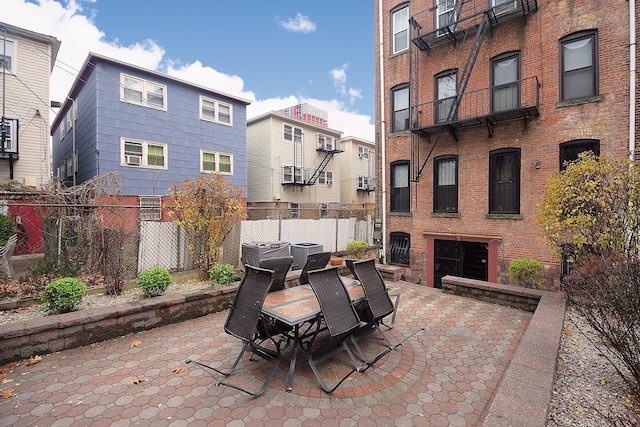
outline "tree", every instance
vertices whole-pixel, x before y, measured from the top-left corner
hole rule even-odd
[[[576,262],[590,255],[617,253],[636,258],[640,255],[638,236],[640,229],[640,194],[639,190],[640,178],[639,169],[628,158],[611,158],[604,156],[596,157],[591,151],[580,155],[578,160],[568,164],[565,170],[551,177],[543,193],[538,220],[544,234],[552,243],[560,254]]]
[[[221,261],[222,253],[222,244],[233,226],[246,218],[246,209],[241,201],[244,197],[242,190],[218,174],[205,174],[194,180],[185,180],[181,186],[171,183],[168,192],[172,198],[168,210],[169,216],[175,220],[177,224],[185,230],[190,249],[194,255],[203,280],[208,278],[208,272],[213,265]]]

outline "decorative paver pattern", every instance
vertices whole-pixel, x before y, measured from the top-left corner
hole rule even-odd
[[[223,331],[226,311],[124,337],[44,356],[42,361],[30,366],[19,365],[7,372],[8,383],[1,388],[14,388],[15,396],[0,400],[0,426],[94,426],[109,425],[206,426],[320,425],[324,426],[461,426],[478,425],[532,316],[529,312],[453,295],[405,282],[390,285],[402,294],[395,327],[389,334],[397,340],[421,327],[425,329],[364,373],[356,373],[330,396],[321,391],[303,355],[297,364],[293,392],[286,392],[289,350],[285,350],[283,361],[265,395],[255,399],[227,387],[215,387],[211,378],[191,364],[185,372],[174,372],[189,357],[209,364],[228,366],[240,350],[240,342]],[[247,355],[229,380],[257,390],[266,375],[263,361]],[[345,367],[342,355],[321,365],[321,370],[328,381],[339,376]],[[382,340],[374,333],[363,343],[366,354],[374,354],[382,348]]]

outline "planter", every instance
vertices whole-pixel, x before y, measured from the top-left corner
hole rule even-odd
[[[333,266],[338,266],[342,265],[344,259],[336,257],[332,257],[330,260],[330,265]]]

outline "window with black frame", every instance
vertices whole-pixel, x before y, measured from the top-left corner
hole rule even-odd
[[[498,56],[491,61],[492,67],[492,112],[497,113],[511,110],[519,108],[520,102],[520,52],[510,52]]]
[[[410,234],[403,232],[391,232],[390,235],[390,257],[389,262],[395,264],[410,265]]]
[[[505,148],[490,152],[489,161],[489,214],[520,214],[520,182],[521,158],[520,149],[514,148]]]
[[[396,132],[409,129],[409,86],[405,84],[392,89],[393,111],[392,131]]]
[[[404,160],[391,163],[390,168],[390,212],[410,212],[410,198],[409,175],[409,160]]]
[[[458,160],[457,156],[450,155],[438,157],[434,159],[434,193],[433,210],[437,213],[457,213],[458,209]]]
[[[585,31],[569,35],[560,40],[561,60],[561,101],[573,100],[583,98],[591,97],[598,94],[597,42],[597,31]]]
[[[457,70],[448,70],[435,76],[436,82],[436,99],[434,111],[435,111],[435,123],[442,123],[450,120],[452,121],[457,119],[457,111],[449,118],[450,111],[456,98],[457,84]]]
[[[600,141],[595,139],[582,139],[578,140],[570,141],[560,144],[559,148],[560,170],[566,169],[568,163],[577,160],[580,153],[591,151],[598,157],[600,154]]]

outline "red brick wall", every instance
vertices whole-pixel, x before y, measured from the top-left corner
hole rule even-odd
[[[411,184],[412,203],[410,216],[387,215],[387,233],[402,231],[411,233],[411,268],[406,269],[407,278],[416,282],[419,274],[426,275],[425,260],[433,254],[427,253],[424,232],[500,236],[503,242],[497,262],[523,257],[530,257],[544,263],[550,286],[558,284],[558,257],[544,239],[536,219],[539,200],[548,178],[559,170],[559,144],[581,138],[600,140],[601,153],[611,156],[628,155],[629,116],[629,54],[628,3],[624,1],[606,2],[606,14],[601,1],[577,1],[538,0],[538,10],[528,15],[502,23],[490,30],[477,59],[465,93],[490,86],[490,60],[497,55],[511,51],[521,51],[521,78],[537,76],[540,83],[540,117],[527,120],[496,123],[492,138],[483,126],[460,131],[458,143],[447,132],[443,135],[428,161],[419,181]],[[559,104],[559,39],[575,31],[598,29],[599,79],[599,101],[567,106]],[[521,217],[517,219],[488,219],[488,168],[489,152],[504,147],[521,148]],[[411,159],[411,133],[391,133],[391,87],[409,82],[409,52],[390,56],[390,9],[403,2],[384,0],[382,14],[384,45],[384,77],[387,190],[390,162],[402,159]],[[454,47],[451,43],[432,48],[430,54],[419,52],[419,103],[434,100],[434,74],[455,67],[462,73],[475,32],[471,32],[466,41]],[[459,155],[459,217],[451,218],[433,217],[432,190],[433,158],[446,154]],[[380,136],[380,108],[379,57],[376,52],[376,126]],[[432,7],[434,2],[421,0],[410,2],[410,16]],[[422,160],[432,145],[424,140],[419,147]],[[486,5],[487,0],[476,0],[479,6]],[[389,192],[384,194],[389,207]],[[533,167],[534,161],[539,162],[539,168]],[[428,284],[433,278],[426,277]]]

